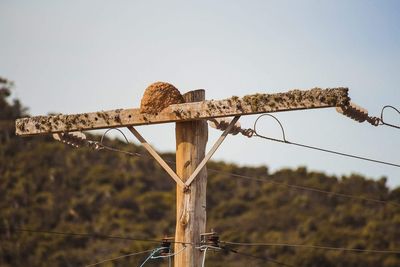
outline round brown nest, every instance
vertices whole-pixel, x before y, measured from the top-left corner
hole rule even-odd
[[[156,114],[160,112],[171,104],[175,104],[184,103],[184,99],[178,89],[172,85],[168,83],[162,82],[156,82],[147,87],[141,100],[140,112],[143,113]]]

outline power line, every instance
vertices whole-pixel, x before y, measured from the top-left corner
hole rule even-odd
[[[159,248],[154,249],[150,255],[144,260],[140,266],[141,267],[142,267],[151,259],[152,259],[155,254],[161,250],[165,249],[162,247],[161,247]]]
[[[206,246],[203,251],[203,254],[202,263],[201,267],[205,267],[205,264],[206,254],[209,247],[207,246]]]
[[[283,243],[252,243],[238,242],[220,241],[220,243],[227,244],[227,245],[244,246],[268,246],[289,247],[300,248],[319,249],[324,250],[339,251],[360,252],[370,253],[391,254],[400,254],[400,250],[388,250],[366,249],[351,248],[339,247],[324,246],[314,245],[295,244]]]
[[[270,114],[263,114],[258,117],[255,122],[253,128],[254,133],[253,136],[268,140],[277,142],[285,144],[293,145],[306,148],[324,152],[338,155],[353,158],[372,162],[391,166],[400,168],[400,164],[393,163],[374,159],[356,155],[323,148],[299,143],[288,141],[285,136],[285,132],[283,127],[280,121],[274,116]],[[258,133],[256,129],[258,121],[262,116],[269,116],[275,119],[278,123],[279,124],[282,131],[282,139],[278,139],[262,135]]]
[[[149,250],[138,252],[127,254],[120,256],[103,260],[92,264],[87,265],[84,267],[89,267],[99,265],[106,262],[118,260],[122,258],[124,258],[129,257],[146,253],[153,251],[152,249],[150,250]]]
[[[364,197],[359,196],[350,194],[340,193],[332,191],[326,190],[310,187],[281,182],[263,179],[255,177],[217,170],[216,169],[208,168],[208,170],[216,173],[220,173],[243,179],[252,180],[256,181],[269,183],[285,187],[296,190],[306,191],[324,194],[331,196],[340,197],[362,201],[367,201],[382,204],[395,206],[400,207],[400,204],[395,202],[382,200],[374,198]],[[135,152],[135,153],[123,150],[118,149],[104,145],[103,142],[104,134],[100,145],[106,149],[110,151],[122,153],[132,156],[151,158],[150,156],[142,154]],[[166,160],[165,161],[171,164],[176,164],[176,161]],[[285,139],[285,133],[281,125],[284,141]],[[274,117],[278,121],[279,125],[281,123]],[[263,114],[266,115],[271,115],[269,114]]]
[[[110,128],[106,130],[103,134],[101,138],[100,143],[103,144],[103,141],[108,132],[112,131],[110,130],[115,130],[121,133],[123,136],[126,142],[127,143],[129,144],[130,143],[127,138],[125,134],[124,135],[123,131],[117,128]]]
[[[64,232],[58,231],[40,230],[36,230],[24,228],[0,228],[2,230],[20,232],[26,232],[31,233],[57,235],[69,236],[84,237],[89,238],[110,239],[125,240],[143,242],[158,243],[159,245],[160,241],[160,240],[153,239],[135,238],[127,236],[118,236],[101,234],[91,233],[86,233]],[[194,245],[194,243],[183,242],[177,241],[169,241],[172,243],[177,243],[187,245]]]
[[[391,166],[400,168],[400,164],[393,163],[374,159],[364,157],[346,153],[326,149],[314,146],[307,145],[299,143],[292,142],[285,140],[281,140],[265,136],[263,136],[256,134],[257,137],[277,142],[281,142],[281,143],[293,145],[306,148],[320,151],[334,154],[347,157],[368,161],[372,162]]]
[[[263,260],[267,262],[271,262],[276,264],[279,265],[283,266],[294,267],[293,265],[290,265],[276,260],[269,257],[266,257],[258,256],[246,253],[240,252],[236,250],[230,248],[224,247],[223,250],[234,253],[240,255],[245,256],[251,258]]]
[[[231,173],[212,169],[207,170],[218,173],[230,175],[230,176],[239,178],[249,180],[274,184],[279,186],[283,186],[292,189],[297,190],[314,192],[334,196],[347,198],[362,201],[367,201],[382,204],[386,204],[395,206],[400,208],[400,204],[395,202],[376,199],[374,198],[363,197],[350,194],[340,193],[332,191],[315,188],[306,186],[296,185],[288,183],[275,181],[271,180],[249,176]]]
[[[400,129],[400,125],[396,125],[388,123],[387,124],[384,120],[384,111],[386,108],[390,108],[394,110],[400,115],[400,110],[390,105],[387,105],[382,108],[381,113],[380,124],[378,125],[383,125],[391,127],[398,129]]]

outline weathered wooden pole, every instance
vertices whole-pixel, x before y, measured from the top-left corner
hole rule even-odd
[[[185,189],[181,185],[177,184],[176,201],[176,224],[175,241],[198,244],[200,241],[200,234],[205,232],[206,222],[206,196],[207,174],[206,166],[199,173],[189,188]],[[176,171],[178,176],[185,182],[196,168],[205,155],[206,144],[208,139],[208,126],[206,120],[196,120],[198,121],[176,122]],[[201,251],[194,245],[187,244],[185,249],[174,257],[174,267],[197,267],[201,265]],[[196,102],[205,100],[205,90],[195,90],[184,94],[185,102]],[[186,245],[179,243],[175,243],[175,252],[180,251]]]

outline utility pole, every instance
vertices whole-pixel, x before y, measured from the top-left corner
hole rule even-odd
[[[200,244],[200,234],[204,233],[206,228],[206,197],[207,171],[205,165],[199,173],[194,181],[188,189],[177,184],[176,189],[176,224],[175,241],[181,241],[196,244]],[[205,151],[208,138],[208,129],[207,122],[203,120],[176,123],[176,173],[185,183],[205,156]],[[196,267],[201,265],[201,251],[196,249],[196,245],[187,245],[179,243],[175,243],[175,251],[179,251],[186,246],[182,253],[177,254],[174,259],[174,266],[177,267],[185,266],[190,267]],[[205,100],[205,90],[197,90],[186,93],[183,96],[186,102],[197,102]]]
[[[344,108],[349,106],[348,88],[337,88],[325,89],[315,88],[307,91],[294,90],[285,93],[248,95],[242,98],[234,97],[221,100],[205,100],[205,90],[199,90],[191,91],[183,95],[186,103],[170,105],[159,113],[155,114],[141,113],[139,109],[121,109],[69,115],[41,116],[20,119],[16,120],[16,134],[23,136],[50,134],[56,135],[57,140],[63,140],[67,143],[78,136],[77,131],[110,128],[127,127],[132,133],[167,172],[176,183],[176,212],[175,255],[175,267],[197,267],[201,265],[201,251],[196,247],[200,242],[200,235],[205,233],[206,221],[206,197],[207,171],[205,165],[224,140],[235,124],[242,115],[246,115],[275,112],[334,107]],[[176,172],[166,163],[134,127],[140,125],[167,123],[176,122]],[[208,136],[208,128],[206,120],[217,118],[234,117],[209,152],[205,153]]]

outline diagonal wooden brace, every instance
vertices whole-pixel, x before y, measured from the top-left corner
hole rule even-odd
[[[133,126],[127,127],[131,132],[141,143],[145,148],[156,160],[167,172],[175,182],[185,188],[189,187],[198,174],[215,152],[222,143],[240,117],[241,116],[235,116],[228,126],[216,142],[191,175],[185,183],[178,176],[161,157],[153,148],[143,137]]]
[[[216,151],[218,148],[222,143],[240,117],[241,116],[235,116],[233,120],[231,121],[229,125],[218,139],[216,142],[207,154],[196,168],[189,178],[187,180],[185,183],[185,187],[189,187],[198,174],[212,156]]]
[[[132,133],[141,143],[145,148],[156,160],[167,172],[175,182],[185,188],[185,184],[179,177],[169,166],[159,155],[153,148],[142,136],[133,126],[128,127],[128,128]]]

